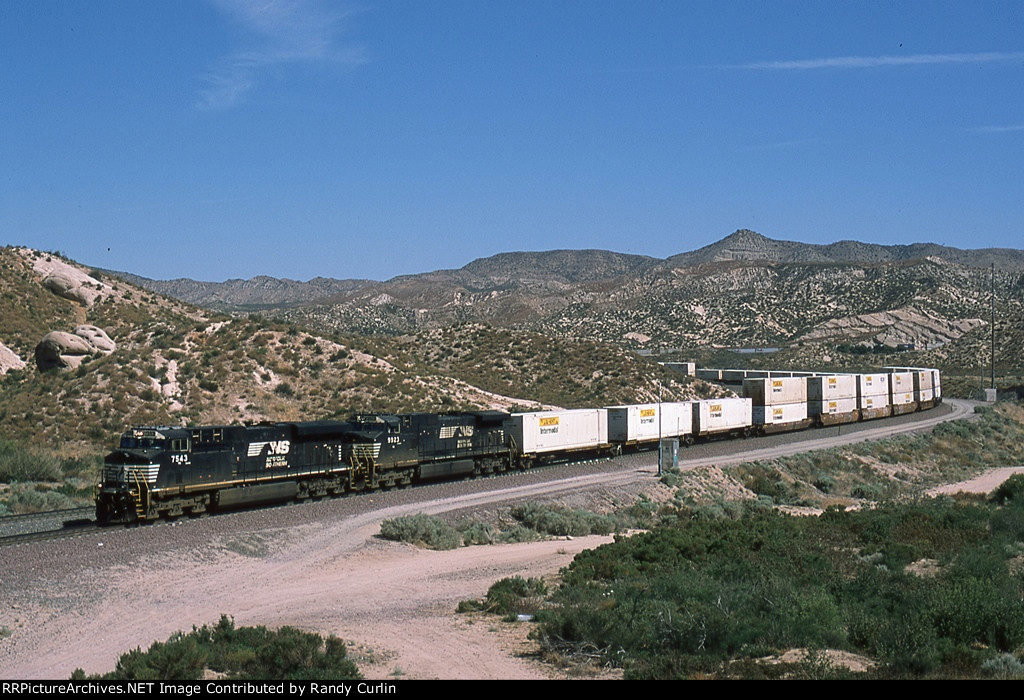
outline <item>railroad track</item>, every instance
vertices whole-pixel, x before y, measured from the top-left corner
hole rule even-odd
[[[843,427],[834,427],[794,433],[786,435],[803,435],[802,439],[790,440],[771,446],[757,444],[762,440],[781,440],[782,435],[743,441],[748,449],[729,453],[686,458],[688,451],[680,452],[679,469],[688,469],[711,464],[720,465],[775,457],[869,439],[879,439],[897,434],[927,429],[941,422],[969,417],[973,412],[973,403],[949,399],[947,408],[928,414],[912,414],[919,419],[898,425],[887,423],[887,419],[850,425],[847,435],[842,435]],[[24,543],[67,538],[101,529],[94,521],[94,508],[84,507],[13,516],[0,517],[0,548]],[[639,452],[625,455],[616,459],[638,465],[649,464],[654,452]],[[552,463],[546,466],[554,468],[609,461],[605,458],[593,458],[576,461]],[[521,473],[517,470],[479,477],[473,479],[496,479]],[[710,446],[737,444],[731,441],[723,441]],[[385,493],[392,489],[383,489],[366,494]],[[756,454],[751,454],[751,447],[758,447]],[[166,524],[174,521],[161,521],[153,525]],[[243,508],[233,512],[243,512],[251,509]]]
[[[98,528],[93,520],[94,508],[90,506],[0,517],[0,547],[45,540],[69,537]]]

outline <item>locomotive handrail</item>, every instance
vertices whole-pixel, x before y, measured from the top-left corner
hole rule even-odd
[[[129,472],[135,483],[138,488],[136,502],[136,513],[140,520],[149,512],[150,504],[150,490],[147,482],[140,478],[138,471],[134,470]]]

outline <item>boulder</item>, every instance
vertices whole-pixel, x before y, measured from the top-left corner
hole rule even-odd
[[[46,276],[42,282],[44,287],[61,297],[81,304],[89,308],[101,294],[102,284],[85,274],[80,272],[76,275],[68,271],[58,270]]]
[[[116,350],[116,344],[110,338],[105,331],[95,326],[89,325],[79,325],[74,329],[74,334],[89,341],[96,350],[103,354],[109,354]]]
[[[74,334],[58,331],[49,332],[35,347],[35,360],[40,372],[56,368],[74,368],[79,366],[86,357],[112,353],[116,349],[116,345],[102,329],[94,326],[84,325],[76,327]]]
[[[16,353],[4,345],[0,343],[0,375],[4,374],[11,369],[19,370],[24,368],[26,364]]]

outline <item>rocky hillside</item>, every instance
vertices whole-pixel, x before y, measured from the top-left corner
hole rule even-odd
[[[388,335],[416,334],[464,323],[479,323],[552,337],[584,339],[634,350],[680,349],[684,356],[704,347],[779,347],[789,349],[813,348],[816,367],[843,350],[853,353],[908,347],[930,352],[921,362],[950,362],[973,354],[990,318],[990,271],[927,258],[904,262],[855,264],[736,261],[709,262],[693,267],[645,265],[636,273],[572,284],[558,283],[472,286],[417,279],[383,285],[328,304],[311,304],[282,311],[290,321],[325,331]],[[1009,321],[1024,313],[1024,273],[996,272],[997,320],[1007,325],[1013,339],[1024,340]],[[1022,358],[1018,354],[1001,357],[1018,369]]]
[[[295,325],[254,315],[233,317],[214,314],[77,265],[57,255],[15,248],[0,248],[0,343],[4,348],[0,384],[0,416],[7,439],[57,446],[70,454],[104,451],[125,426],[133,424],[186,424],[346,417],[354,411],[402,411],[468,408],[634,402],[653,395],[660,380],[667,396],[693,396],[702,386],[681,379],[644,358],[584,340],[549,341],[538,336],[516,335],[482,325],[453,333],[473,339],[465,344],[449,335],[367,339],[302,330]],[[81,351],[57,353],[63,369],[36,360],[41,340],[56,333],[73,336]],[[521,349],[499,374],[478,351],[483,347]],[[99,329],[113,347],[86,346],[83,328]]]
[[[386,282],[307,283],[307,303],[299,303],[302,290],[285,280],[287,295],[264,277],[208,289],[206,302],[198,295],[189,298],[229,308],[243,285],[248,291],[246,304],[266,303],[266,312],[319,332],[381,336],[420,335],[462,324],[477,324],[552,337],[569,337],[658,354],[672,348],[694,357],[707,347],[780,347],[785,355],[817,364],[855,362],[863,352],[882,353],[913,346],[921,363],[974,363],[989,322],[991,263],[996,263],[997,322],[1008,327],[1005,342],[1011,349],[1024,339],[1011,320],[1024,316],[1024,250],[964,250],[931,244],[889,246],[843,241],[825,246],[774,240],[743,229],[711,245],[663,260],[593,250],[503,254],[471,262],[465,268],[398,277]],[[1020,355],[1011,353],[1001,360],[1008,369],[1022,369]],[[283,300],[276,307],[271,292]]]
[[[742,229],[717,242],[694,251],[670,257],[668,261],[673,267],[692,267],[712,262],[731,261],[752,261],[782,263],[827,263],[836,265],[895,263],[931,258],[966,267],[988,267],[994,263],[997,269],[1006,272],[1024,272],[1024,251],[1012,249],[989,249],[965,250],[928,243],[918,243],[910,245],[882,245],[846,240],[826,245],[774,240],[750,230]]]
[[[258,276],[247,280],[233,279],[222,282],[205,282],[182,278],[171,280],[153,280],[126,272],[103,271],[139,287],[212,310],[231,311],[248,311],[308,303],[312,300],[326,299],[351,293],[375,284],[368,280],[340,280],[318,277],[307,282],[263,276]]]

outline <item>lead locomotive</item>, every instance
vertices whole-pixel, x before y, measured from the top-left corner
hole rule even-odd
[[[97,521],[101,523],[145,521],[270,502],[341,494],[350,491],[407,485],[414,482],[445,477],[503,471],[511,465],[504,428],[507,414],[493,410],[458,414],[360,414],[349,420],[184,428],[161,426],[131,428],[122,435],[118,448],[106,457],[96,502]]]

